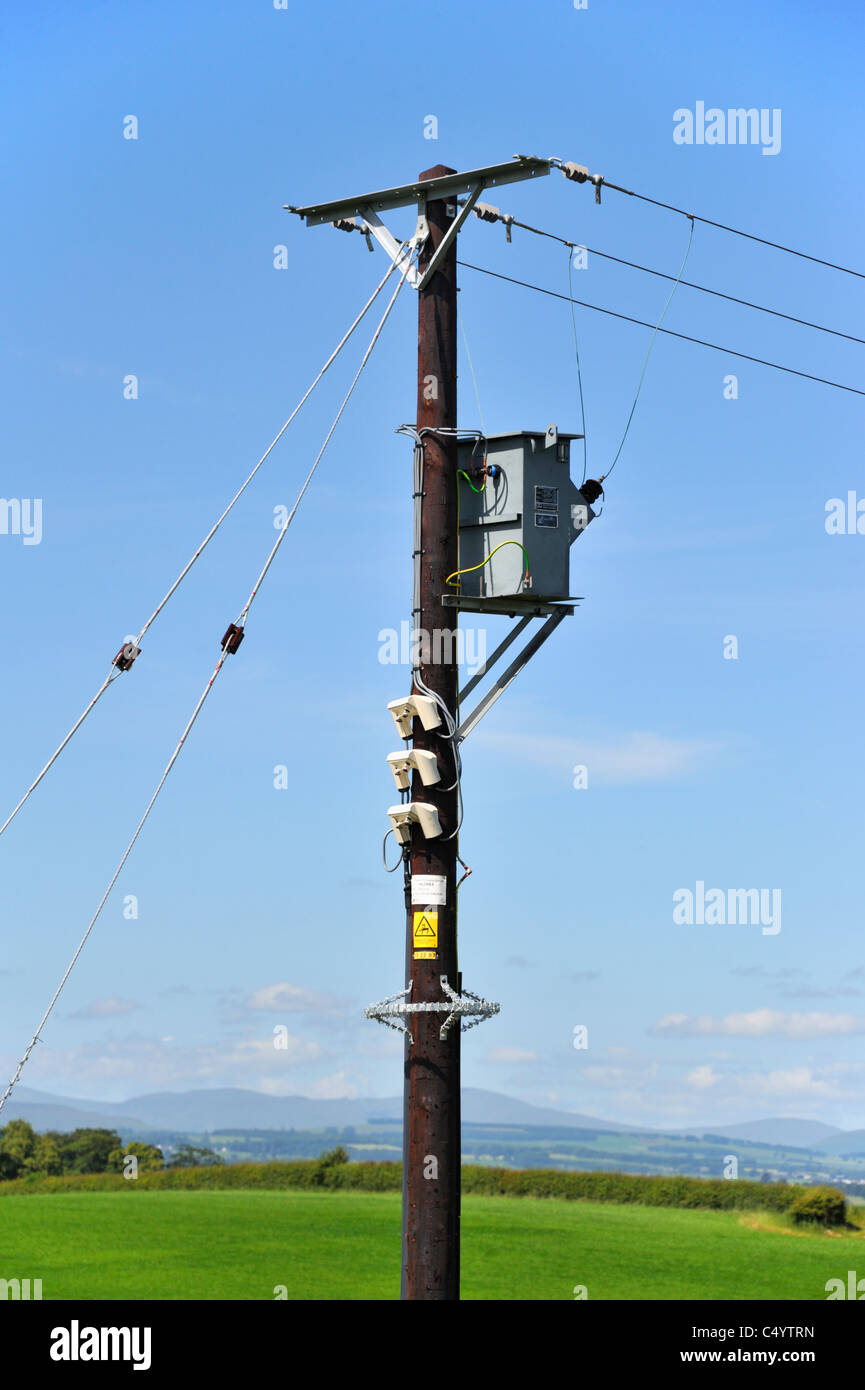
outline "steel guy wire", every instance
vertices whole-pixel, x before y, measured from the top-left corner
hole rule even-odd
[[[197,719],[209,695],[229,653],[227,644],[222,650],[213,672],[192,713],[143,814],[57,988],[0,1101],[1,1113],[18,1080],[95,925],[131,853],[193,726]],[[237,626],[242,627],[264,578],[296,512],[328,443],[387,320],[401,288],[410,265],[411,257],[406,265],[398,285],[388,304],[346,395],[278,539],[241,612]]]
[[[319,382],[341,351],[379,294],[395,267],[392,263],[385,275],[349,328],[252,470],[139,632],[134,644],[138,646],[154,621],[167,604],[243,494]],[[0,835],[3,834],[64,750],[109,686],[122,672],[113,665],[107,677],[68,733],[0,827]]]

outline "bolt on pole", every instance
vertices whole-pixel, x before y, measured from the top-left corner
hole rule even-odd
[[[421,1011],[412,1017],[405,1055],[405,1073],[402,1297],[407,1300],[457,1300],[459,1296],[461,1161],[460,1128],[460,1022],[441,1039],[442,1014]],[[435,730],[427,731],[414,719],[413,746],[438,755],[442,783],[424,788],[418,772],[413,773],[412,799],[431,801],[439,812],[442,837],[426,840],[416,824],[412,831],[411,865],[413,882],[428,875],[444,881],[442,901],[420,902],[416,893],[408,895],[406,953],[414,1003],[443,1001],[442,975],[459,991],[456,895],[458,801],[453,747]],[[445,580],[457,569],[457,449],[455,435],[423,434],[423,494],[421,506],[420,609],[412,618],[424,635],[420,657],[422,678],[457,719],[457,609],[443,607],[442,596],[450,591]],[[456,237],[431,278],[418,294],[418,430],[457,429],[457,374]],[[457,212],[455,200],[431,200],[425,209],[430,233],[420,255],[419,268],[422,274]],[[421,181],[456,172],[440,164],[420,175]],[[418,922],[427,907],[436,917],[433,950],[430,924]]]

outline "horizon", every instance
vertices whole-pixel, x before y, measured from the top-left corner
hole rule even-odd
[[[9,1103],[12,1108],[30,1098],[32,1104],[40,1104],[40,1097],[55,1102],[104,1105],[132,1105],[136,1100],[164,1096],[170,1097],[221,1092],[234,1092],[274,1101],[309,1100],[317,1104],[336,1105],[343,1103],[403,1102],[400,1092],[389,1095],[338,1097],[325,1098],[297,1092],[278,1094],[246,1087],[216,1085],[142,1092],[124,1097],[101,1099],[91,1096],[73,1096],[58,1092],[44,1092],[31,1086],[19,1085]],[[473,1092],[541,1110],[553,1111],[565,1117],[574,1116],[596,1121],[601,1128],[605,1123],[625,1126],[638,1132],[671,1132],[714,1129],[724,1129],[716,1123],[696,1122],[692,1125],[660,1127],[609,1119],[582,1111],[566,1111],[552,1105],[543,1105],[503,1092],[463,1084],[461,1092]],[[789,1122],[818,1125],[843,1135],[857,1132],[811,1117],[789,1114],[766,1114],[758,1117],[729,1122],[732,1127]],[[488,1123],[495,1125],[495,1121],[468,1121],[477,1124]]]

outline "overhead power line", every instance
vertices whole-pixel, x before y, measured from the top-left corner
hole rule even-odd
[[[833,328],[806,320],[800,317],[699,284],[682,279],[677,282],[682,286],[746,307],[835,336],[864,345],[865,339]],[[654,276],[672,281],[676,278],[669,274],[603,251],[582,242],[578,243],[558,235],[511,218],[506,214],[509,225],[555,241],[566,247],[576,250],[582,249],[596,256]]]
[[[827,260],[771,240],[698,215],[689,213],[682,209],[640,193],[622,187],[602,179],[603,186],[654,205],[687,217],[691,217],[702,223],[812,262],[865,280],[865,273]]]
[[[384,276],[353,322],[254,467],[145,623],[132,644],[136,649],[155,620],[170,600],[252,481],[317,385],[339,354],[376,299],[395,267],[392,263]],[[0,827],[1,837],[99,701],[109,686],[129,666],[118,666],[116,657],[107,676],[92,699]]]
[[[331,438],[396,301],[411,263],[410,257],[406,262],[402,275],[368,346],[357,371],[293,506],[235,624],[230,625],[223,639],[222,651],[208,682],[200,696],[143,814],[59,983],[44,1014],[0,1100],[1,1113],[18,1080],[103,909],[142,831],[227,658],[239,646],[247,616]]]
[[[799,370],[776,362],[710,342],[693,336],[658,326],[657,332],[763,365],[790,374],[865,397],[865,390]],[[585,301],[568,296],[541,286],[462,261],[457,262],[464,267],[566,302],[570,302],[633,324],[655,330],[656,324]]]
[[[835,270],[865,279],[865,273],[799,250],[775,241],[690,212],[663,201],[613,183],[600,175],[591,173],[586,167],[573,162],[554,158],[548,162],[553,166],[558,167],[567,179],[580,183],[591,182],[595,188],[595,201],[601,202],[601,188],[605,187],[664,209],[749,240]]]

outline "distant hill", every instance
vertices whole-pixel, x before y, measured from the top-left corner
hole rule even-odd
[[[716,1177],[724,1172],[725,1154],[738,1154],[741,1175],[756,1179],[767,1173],[772,1180],[865,1184],[865,1130],[846,1132],[818,1122],[786,1118],[666,1132],[622,1125],[583,1114],[543,1107],[483,1089],[467,1088],[462,1093],[462,1150],[464,1161],[518,1168],[534,1167]],[[141,1136],[169,1151],[189,1142],[211,1144],[227,1162],[262,1162],[315,1157],[341,1142],[355,1160],[392,1160],[400,1157],[402,1097],[365,1098],[358,1100],[317,1100],[306,1097],[276,1097],[237,1088],[146,1094],[119,1103],[72,1099],[19,1087],[1,1118],[27,1118],[37,1130],[103,1126],[116,1129],[125,1141]]]
[[[699,1133],[711,1134],[771,1145],[807,1148],[819,1147],[827,1152],[841,1152],[831,1147],[834,1136],[845,1135],[843,1131],[821,1122],[791,1118],[770,1118],[770,1119],[700,1128]]]
[[[814,1147],[822,1152],[840,1156],[851,1156],[858,1155],[865,1156],[865,1128],[854,1131],[839,1131],[836,1136],[826,1138],[818,1142]]]
[[[376,1121],[400,1122],[403,1106],[402,1097],[320,1100],[299,1096],[278,1097],[240,1088],[225,1088],[143,1094],[121,1102],[101,1102],[53,1095],[19,1086],[5,1108],[3,1118],[27,1118],[38,1130],[99,1126],[119,1129],[127,1133],[168,1132],[210,1132],[234,1129],[279,1131],[340,1129]],[[463,1123],[475,1125],[553,1127],[634,1135],[661,1135],[661,1131],[628,1125],[583,1114],[539,1106],[485,1089],[465,1088],[462,1093]],[[772,1146],[814,1149],[825,1154],[865,1154],[865,1131],[845,1132],[818,1121],[790,1118],[768,1119],[708,1127],[692,1126],[670,1133],[697,1133]]]
[[[54,1096],[23,1087],[17,1090],[4,1111],[4,1118],[27,1118],[37,1129],[53,1128],[63,1130],[93,1125],[134,1130],[216,1131],[231,1128],[279,1130],[339,1128],[367,1123],[371,1119],[401,1120],[403,1105],[402,1097],[368,1098],[353,1100],[318,1100],[300,1096],[278,1097],[236,1088],[146,1094],[123,1102],[95,1102]],[[560,1126],[622,1133],[633,1131],[633,1127],[580,1114],[540,1107],[490,1091],[466,1087],[462,1093],[462,1114],[465,1122],[506,1125]]]
[[[0,1119],[0,1129],[9,1119],[27,1119],[36,1131],[43,1132],[49,1130],[67,1132],[78,1128],[145,1129],[143,1122],[135,1117],[120,1112],[118,1107],[95,1108],[96,1103],[83,1101],[67,1102],[47,1096],[41,1101],[9,1100]]]

